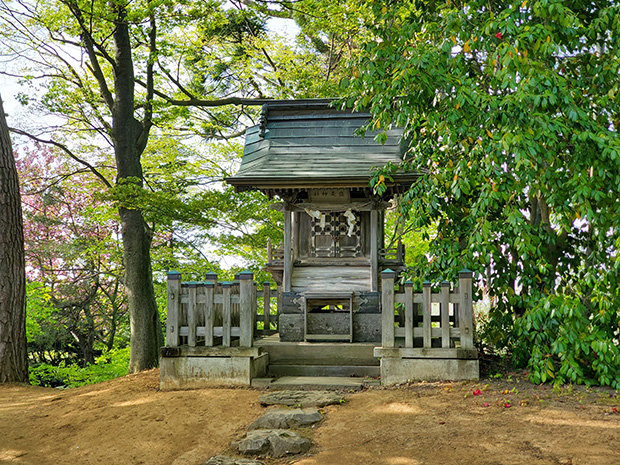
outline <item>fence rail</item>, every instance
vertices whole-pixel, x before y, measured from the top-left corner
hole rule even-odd
[[[402,292],[396,293],[394,283],[396,272],[389,270],[381,272],[382,288],[382,346],[387,349],[396,347],[397,338],[404,339],[404,348],[436,348],[449,349],[454,348],[473,349],[473,315],[472,292],[472,273],[466,269],[459,273],[459,286],[451,290],[450,282],[441,282],[439,293],[433,293],[431,282],[425,282],[421,293],[413,293],[413,283],[406,281],[402,287]]]
[[[166,343],[168,347],[177,347],[181,345],[210,347],[217,346],[229,347],[236,345],[243,347],[252,347],[255,335],[276,333],[278,328],[277,301],[279,292],[271,288],[271,283],[265,282],[260,289],[253,279],[253,273],[246,271],[235,276],[236,280],[219,282],[215,273],[206,274],[206,281],[196,282],[182,282],[180,272],[168,272]]]

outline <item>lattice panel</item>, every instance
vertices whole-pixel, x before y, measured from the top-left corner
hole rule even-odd
[[[358,257],[362,256],[360,219],[360,215],[350,212],[336,212],[322,213],[320,217],[312,217],[312,224],[311,233],[312,245],[311,256],[316,258],[329,257]]]

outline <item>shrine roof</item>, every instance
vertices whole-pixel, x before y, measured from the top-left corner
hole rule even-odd
[[[331,100],[325,99],[274,101],[263,106],[260,124],[247,128],[243,157],[239,171],[225,180],[238,190],[301,187],[339,186],[346,187],[367,187],[373,170],[390,163],[401,164],[406,147],[401,143],[402,129],[394,128],[386,130],[387,140],[383,145],[373,139],[379,132],[367,131],[363,138],[355,132],[367,123],[372,116],[368,113],[342,111],[330,106]],[[396,184],[400,180],[409,185],[417,175],[404,173],[395,179]]]

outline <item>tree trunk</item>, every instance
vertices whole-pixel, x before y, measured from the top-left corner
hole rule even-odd
[[[131,331],[130,373],[152,368],[157,366],[159,361],[158,350],[163,343],[163,336],[153,289],[150,253],[151,241],[151,233],[140,210],[130,209],[121,206],[119,210],[123,243],[123,256],[125,272],[125,285],[127,289]],[[112,110],[114,147],[117,169],[117,182],[121,187],[125,184],[135,184],[141,188],[143,183],[143,174],[140,160],[141,154],[139,139],[145,129],[135,118],[134,81],[132,50],[124,7],[118,7],[118,21],[114,33],[116,56],[114,105]]]
[[[25,262],[24,249],[23,224],[19,183],[12,147],[1,98],[0,99],[0,382],[28,382],[28,366],[26,336]]]

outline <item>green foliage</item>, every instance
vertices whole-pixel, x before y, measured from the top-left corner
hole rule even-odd
[[[71,388],[100,382],[126,375],[128,371],[130,348],[124,348],[104,352],[96,361],[96,363],[82,368],[74,364],[65,364],[64,362],[58,365],[42,364],[31,365],[29,370],[30,376],[30,383],[34,385],[63,388]]]
[[[375,126],[403,126],[412,145],[406,157],[407,168],[425,174],[405,195],[401,204],[415,230],[436,227],[436,234],[430,237],[429,254],[433,256],[425,271],[429,276],[451,276],[464,266],[473,270],[492,303],[489,335],[495,345],[514,351],[520,362],[531,366],[534,382],[549,379],[547,367],[556,379],[612,384],[620,362],[610,347],[619,340],[620,288],[618,284],[620,189],[620,96],[617,77],[620,70],[620,9],[614,2],[568,3],[559,1],[489,2],[476,0],[463,2],[372,2],[372,19],[366,24],[374,37],[362,44],[359,57],[352,67],[352,78],[342,82],[347,104],[372,110]],[[574,336],[588,327],[587,347]],[[388,167],[376,176],[393,174],[393,167]]]
[[[525,315],[516,321],[513,334],[515,351],[514,357],[517,364],[526,364],[530,372],[530,380],[536,383],[552,381],[563,383],[591,384],[595,382],[615,388],[620,388],[620,350],[617,339],[620,317],[617,311],[597,307],[591,309],[586,307],[578,297],[557,294],[540,302],[527,311]]]

